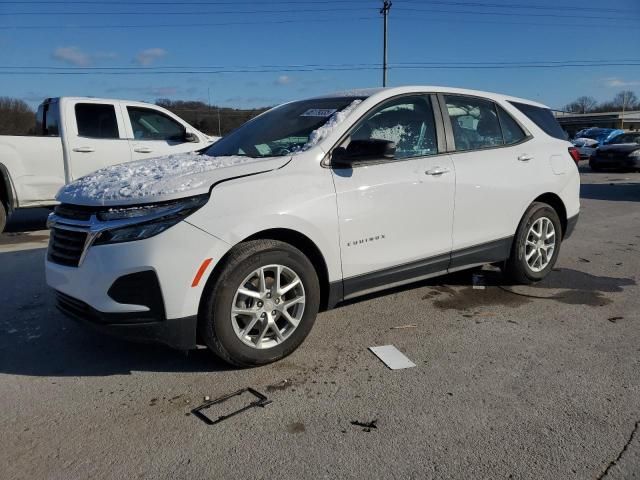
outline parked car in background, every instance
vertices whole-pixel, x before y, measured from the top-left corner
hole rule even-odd
[[[515,283],[532,283],[547,277],[557,260],[562,240],[568,237],[578,219],[580,178],[570,151],[574,149],[547,106],[513,97],[470,90],[439,87],[400,87],[347,92],[288,103],[265,112],[214,144],[202,154],[161,158],[108,167],[69,184],[57,196],[61,204],[50,217],[51,236],[46,263],[47,282],[56,292],[59,309],[103,331],[133,339],[160,342],[181,349],[194,348],[199,341],[227,362],[244,367],[276,361],[297,349],[312,328],[318,310],[364,294],[488,263],[497,263]]]
[[[576,138],[570,141],[577,148],[579,155],[580,160],[584,160],[589,159],[599,144],[598,141],[590,138],[584,138]]]
[[[199,131],[166,109],[147,103],[121,100],[78,97],[48,98],[39,106],[36,117],[36,134],[32,136],[0,136],[0,232],[2,232],[9,214],[19,208],[42,207],[56,204],[54,197],[63,185],[105,166],[169,154],[189,152],[206,148],[216,139]]]
[[[606,169],[636,169],[640,170],[640,131],[620,134],[609,140],[607,144],[597,148],[594,153],[590,158],[589,165],[593,171],[598,171]]]
[[[591,128],[584,129],[576,133],[575,138],[588,138],[596,141],[600,144],[605,144],[612,138],[624,132],[624,131],[619,129],[603,128],[593,127]]]

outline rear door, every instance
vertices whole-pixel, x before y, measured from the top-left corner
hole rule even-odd
[[[65,117],[66,121],[65,140],[67,148],[69,175],[71,181],[106,166],[131,161],[131,156],[128,141],[124,135],[124,123],[120,113],[119,106],[116,102],[83,100],[79,102],[69,102],[65,104],[66,113]]]
[[[362,119],[340,145],[344,147],[352,140],[378,139],[392,141],[396,144],[395,158],[363,162],[348,168],[332,168],[337,198],[345,297],[446,270],[449,261],[454,195],[455,174],[449,155],[444,152],[444,144],[438,141],[443,138],[441,123],[435,121],[433,106],[435,98],[429,95],[409,95],[389,100],[375,108]]]
[[[184,125],[165,113],[152,108],[130,105],[124,107],[128,122],[130,145],[133,160],[194,151],[200,146],[205,147],[205,143],[189,141],[185,136],[187,131]],[[196,135],[192,138],[199,139]]]
[[[453,232],[452,256],[450,270],[471,264],[503,260],[508,256],[512,238],[517,228],[521,215],[539,187],[535,181],[539,162],[549,162],[536,149],[529,133],[500,105],[490,100],[472,96],[443,94],[439,97],[444,106],[445,126],[449,134],[449,146],[456,172],[456,193]]]

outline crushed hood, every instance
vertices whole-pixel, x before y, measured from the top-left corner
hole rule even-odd
[[[192,153],[186,153],[143,160],[110,166],[96,171],[62,187],[55,198],[60,202],[88,206],[116,206],[142,204],[171,200],[207,193],[213,184],[236,177],[266,172],[282,167],[289,161],[291,157],[281,157],[253,158],[242,156],[213,157]]]

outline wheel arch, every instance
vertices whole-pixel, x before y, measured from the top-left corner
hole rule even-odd
[[[15,194],[15,190],[8,170],[4,164],[0,163],[0,200],[5,206],[8,214],[17,207],[17,197]]]
[[[309,258],[318,276],[321,292],[321,300],[320,307],[321,311],[325,310],[333,306],[337,301],[333,298],[342,293],[332,289],[329,280],[329,275],[326,261],[324,256],[318,246],[307,236],[295,230],[286,228],[273,228],[257,232],[243,239],[227,251],[214,267],[208,278],[199,303],[199,307],[198,311],[200,316],[206,300],[206,293],[215,283],[226,263],[226,261],[236,245],[253,240],[261,240],[265,239],[281,241],[297,248]]]
[[[551,206],[555,210],[558,215],[560,219],[562,229],[562,233],[563,239],[565,235],[567,230],[567,211],[563,201],[558,195],[552,192],[548,192],[541,195],[534,199],[532,203],[537,202],[545,203]]]

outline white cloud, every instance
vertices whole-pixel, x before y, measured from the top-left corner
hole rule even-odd
[[[640,81],[634,81],[636,80],[629,81],[614,77],[604,79],[604,82],[607,87],[615,88],[616,87],[625,87],[640,86]]]
[[[287,75],[281,75],[275,80],[275,84],[278,85],[287,85],[292,83],[294,79]]]
[[[148,66],[152,64],[156,61],[162,58],[167,54],[166,50],[159,48],[152,48],[141,51],[137,54],[134,60],[135,63],[142,66]]]
[[[57,47],[52,53],[52,58],[75,66],[84,67],[88,66],[98,60],[111,60],[117,58],[117,54],[113,52],[104,52],[88,53],[75,46],[68,46],[66,47]]]
[[[91,56],[78,48],[79,47],[72,46],[68,47],[60,47],[56,48],[52,54],[52,57],[57,60],[77,66],[88,66],[91,62]]]

